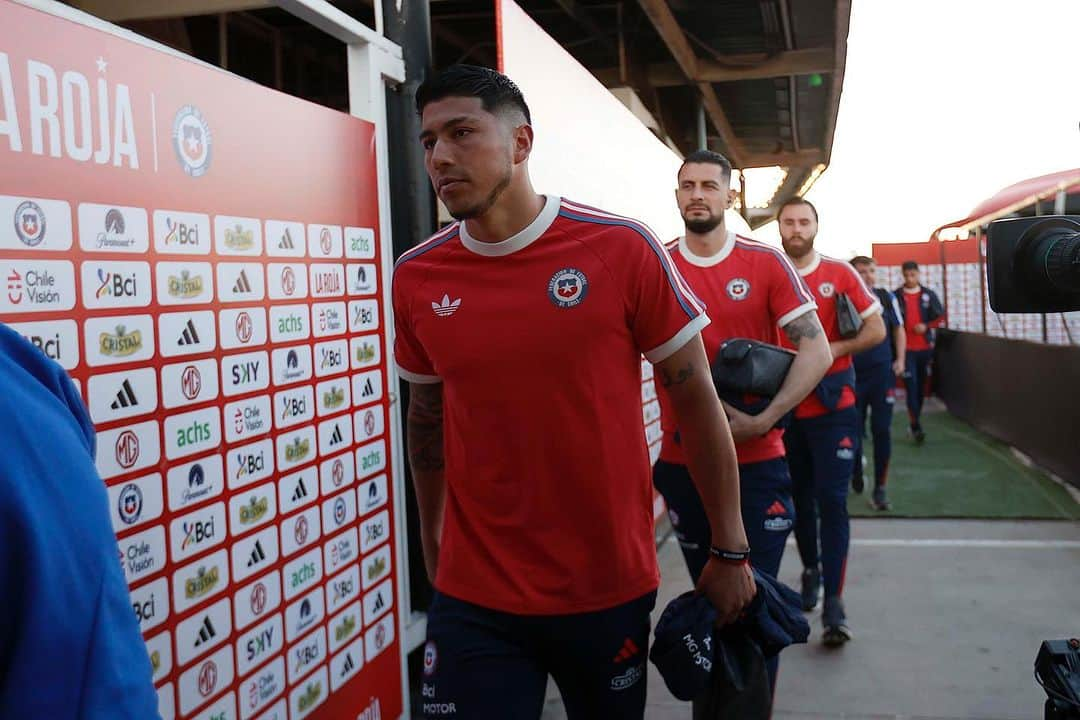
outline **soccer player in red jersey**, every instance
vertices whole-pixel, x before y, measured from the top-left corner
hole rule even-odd
[[[945,322],[945,316],[941,301],[933,290],[921,284],[919,266],[913,259],[902,263],[903,285],[895,291],[903,318],[906,340],[906,365],[904,378],[909,416],[909,431],[918,444],[925,442],[925,433],[921,424],[921,415],[933,352],[934,330]]]
[[[699,332],[709,321],[657,238],[639,222],[534,191],[527,170],[533,139],[528,106],[511,80],[486,68],[455,66],[427,81],[417,92],[427,170],[439,198],[458,221],[401,256],[394,273],[395,359],[401,375],[411,384],[406,437],[419,508],[424,557],[437,592],[429,610],[422,693],[425,717],[479,720],[540,718],[548,673],[555,677],[571,720],[643,718],[649,622],[658,584],[648,452],[642,427],[640,356],[652,361],[683,427],[684,448],[710,521],[716,554],[704,568],[697,588],[716,605],[720,622],[732,621],[755,594],[752,574],[740,554],[749,551],[741,520],[734,443],[715,393]]]
[[[796,516],[795,535],[804,570],[802,578],[803,606],[807,611],[816,606],[823,574],[825,599],[822,615],[825,644],[832,646],[842,645],[852,638],[841,597],[846,567],[850,532],[847,504],[848,484],[852,475],[858,425],[852,355],[873,347],[886,338],[880,303],[849,263],[826,257],[813,250],[819,224],[815,207],[803,198],[793,198],[782,205],[777,219],[784,248],[816,299],[818,314],[832,350],[833,364],[816,389],[795,409],[795,417],[784,437],[793,484]],[[864,320],[856,336],[845,340],[840,334],[837,313],[837,296],[844,293]],[[820,513],[820,552],[818,524]]]
[[[780,329],[799,350],[780,392],[772,400],[747,395],[724,398],[739,461],[741,512],[750,544],[752,566],[776,577],[794,517],[790,477],[779,423],[821,380],[832,361],[827,340],[815,311],[817,303],[783,251],[727,230],[723,213],[730,208],[736,194],[730,189],[731,165],[723,155],[701,149],[687,156],[679,171],[676,198],[687,231],[668,246],[676,267],[708,309],[712,321],[701,333],[708,359],[715,359],[724,340],[746,338],[778,345]],[[696,581],[709,556],[710,525],[691,477],[681,445],[682,433],[665,391],[661,389],[663,440],[660,458],[653,470],[654,484],[663,495],[691,577]],[[769,662],[770,676],[775,680],[776,662]]]

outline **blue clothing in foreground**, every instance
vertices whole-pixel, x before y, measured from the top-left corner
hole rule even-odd
[[[61,367],[8,327],[0,324],[0,407],[6,428],[0,463],[0,718],[145,720],[159,717],[148,655],[140,634],[118,558],[116,541],[110,522],[106,489],[94,466],[94,429],[74,386]]]

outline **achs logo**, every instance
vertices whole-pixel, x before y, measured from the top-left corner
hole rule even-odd
[[[118,501],[118,511],[122,521],[127,524],[133,524],[139,520],[143,504],[143,498],[141,490],[134,484],[128,484],[121,491]]]
[[[548,290],[549,298],[557,307],[566,308],[575,307],[583,301],[587,293],[588,287],[586,276],[579,270],[572,268],[565,268],[556,272],[549,281]]]
[[[201,275],[192,275],[188,270],[181,271],[180,277],[169,275],[167,286],[168,293],[172,296],[186,299],[196,297],[202,294],[204,289],[204,282]]]
[[[251,250],[254,246],[254,232],[249,229],[245,230],[240,224],[236,224],[233,228],[226,228],[224,235],[224,244],[227,248],[238,251]]]
[[[615,691],[620,691],[628,689],[640,681],[644,674],[643,665],[628,668],[626,671],[612,678],[610,685],[611,689]]]
[[[99,350],[104,355],[114,357],[123,357],[131,355],[142,349],[143,343],[141,331],[127,333],[124,325],[117,325],[115,334],[99,333]]]
[[[729,297],[734,301],[741,301],[747,298],[751,287],[749,281],[743,278],[734,278],[726,284],[726,291]]]
[[[311,444],[309,439],[303,439],[296,437],[291,444],[285,446],[285,457],[288,462],[292,463],[299,462],[306,458],[310,452]]]
[[[121,468],[128,469],[135,465],[139,457],[140,448],[138,436],[132,430],[125,430],[117,436],[114,449],[116,462]]]
[[[36,247],[44,240],[46,228],[45,215],[42,209],[35,203],[31,201],[24,201],[16,209],[14,219],[15,231],[21,242],[30,247]]]
[[[261,498],[253,495],[246,505],[241,506],[239,513],[240,515],[240,523],[243,525],[249,525],[258,521],[266,515],[269,505],[269,499],[265,496]]]
[[[824,298],[832,297],[835,291],[835,286],[830,282],[825,282],[819,285],[819,291],[820,295]]]
[[[459,308],[461,304],[461,298],[456,299],[451,302],[448,295],[445,293],[440,303],[432,302],[431,306],[436,315],[440,317],[446,317],[455,313]]]
[[[192,177],[200,177],[208,171],[211,158],[211,131],[201,112],[194,106],[188,105],[180,108],[174,119],[173,130],[173,145],[178,159],[185,173]]]
[[[208,594],[217,585],[220,580],[220,570],[216,565],[208,570],[205,566],[200,566],[195,577],[187,579],[184,584],[185,590],[185,597],[190,600],[202,597]]]

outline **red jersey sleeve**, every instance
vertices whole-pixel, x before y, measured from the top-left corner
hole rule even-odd
[[[416,335],[413,323],[414,319],[412,311],[413,289],[409,287],[408,273],[395,269],[392,287],[392,297],[394,316],[395,337],[394,342],[394,360],[399,375],[408,382],[424,384],[429,384],[441,382],[426,352]]]
[[[878,297],[868,289],[855,269],[848,263],[838,264],[842,269],[843,287],[838,287],[839,290],[847,294],[862,318],[867,318],[874,314],[884,312]]]
[[[654,364],[663,361],[688,342],[709,323],[704,305],[693,293],[677,269],[665,247],[646,226],[635,223],[633,228],[637,235],[633,244],[635,251],[626,253],[629,277],[628,300],[632,333],[639,350]]]
[[[784,254],[777,251],[769,254],[767,263],[769,282],[769,308],[770,314],[777,327],[782,328],[795,319],[818,308],[816,302],[804,280],[798,274],[792,263]]]

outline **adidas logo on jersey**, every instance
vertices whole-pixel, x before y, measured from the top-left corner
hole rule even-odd
[[[620,663],[631,659],[639,653],[639,647],[629,638],[625,638],[622,647],[613,660],[614,663]]]
[[[785,515],[787,511],[785,507],[781,501],[776,500],[766,509],[766,515],[773,516]]]
[[[459,308],[461,304],[461,298],[456,299],[451,302],[448,295],[445,293],[440,303],[432,302],[431,305],[434,312],[440,317],[446,317],[455,313]]]

